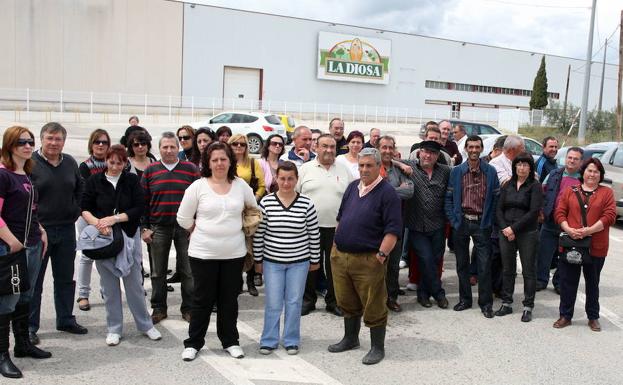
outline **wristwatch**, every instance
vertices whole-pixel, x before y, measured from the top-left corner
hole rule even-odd
[[[383,258],[387,258],[387,256],[384,252],[379,250],[377,253],[377,255]]]

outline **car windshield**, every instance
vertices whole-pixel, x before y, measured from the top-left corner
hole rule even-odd
[[[273,124],[280,125],[281,123],[281,122],[278,116],[274,115],[266,115],[265,118],[268,123]]]

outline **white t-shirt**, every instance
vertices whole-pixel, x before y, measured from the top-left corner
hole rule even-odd
[[[353,177],[353,179],[359,179],[360,177],[359,171],[358,168],[358,162],[351,163],[346,157],[346,155],[339,155],[336,159],[336,163],[340,163],[344,165],[351,173]]]
[[[230,191],[223,195],[218,194],[210,187],[206,178],[201,178],[192,183],[186,190],[177,214],[177,220],[181,227],[188,229],[195,223],[195,228],[190,238],[188,253],[190,257],[201,259],[216,259],[221,260],[239,258],[245,256],[247,252],[244,234],[242,228],[242,213],[245,207],[252,207],[257,208],[256,200],[252,190],[244,180],[237,177],[233,181]]]

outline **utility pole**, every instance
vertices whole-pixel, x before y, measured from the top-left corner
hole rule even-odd
[[[608,40],[606,38],[604,45],[604,55],[603,59],[602,68],[601,80],[599,97],[598,102],[598,113],[600,113],[602,109],[602,103],[603,93],[604,83],[605,73],[606,57]]]
[[[620,25],[619,29],[620,33],[619,52],[618,84],[617,109],[617,141],[621,142],[622,138],[623,115],[622,110],[622,93],[623,71],[623,9],[621,12]]]
[[[567,124],[566,116],[567,110],[568,92],[570,79],[570,75],[571,65],[568,65],[568,69],[566,83],[565,93],[563,107],[563,128],[566,128],[566,122]]]
[[[587,124],[588,106],[588,100],[590,84],[591,63],[594,27],[596,4],[597,0],[593,0],[592,3],[590,24],[587,51],[585,65],[585,71],[583,93],[581,109],[580,124],[578,134],[578,145],[585,145],[586,126]]]

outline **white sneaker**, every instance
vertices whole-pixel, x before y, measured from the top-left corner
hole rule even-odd
[[[162,339],[162,336],[160,332],[154,327],[152,327],[152,328],[145,332],[143,334],[149,338],[151,340],[156,341]]]
[[[121,335],[114,333],[108,333],[106,339],[106,344],[109,346],[115,346],[119,344],[120,343]]]
[[[191,361],[195,359],[198,352],[195,348],[188,347],[190,348],[185,348],[183,352],[182,353],[182,357],[183,361]]]
[[[417,284],[413,283],[409,283],[406,285],[406,289],[409,291],[417,291]]]
[[[402,269],[407,268],[408,266],[407,262],[403,260],[400,260],[399,264],[399,268]]]
[[[241,347],[237,345],[233,345],[225,349],[233,358],[242,358],[244,357],[244,353]]]

